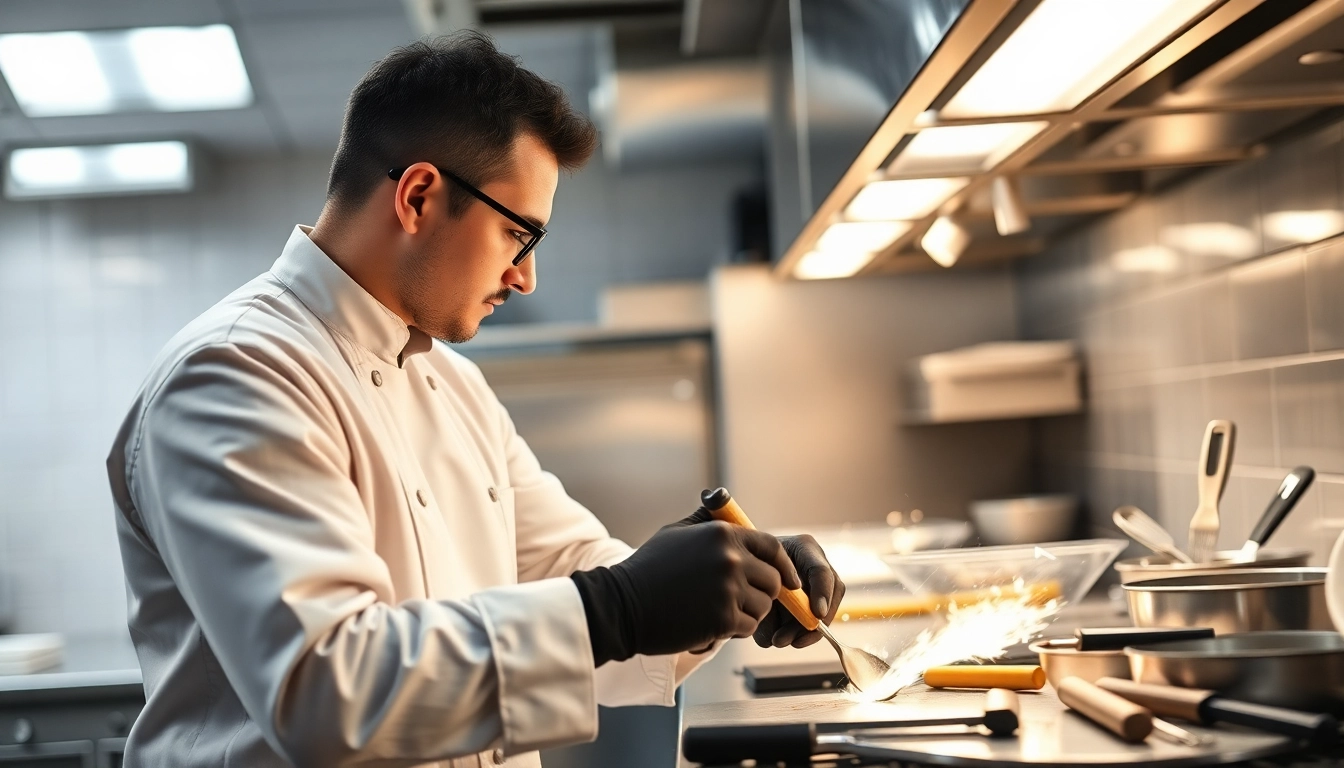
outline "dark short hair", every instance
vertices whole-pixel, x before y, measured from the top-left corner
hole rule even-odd
[[[326,198],[340,208],[356,207],[366,201],[380,183],[388,183],[387,170],[425,161],[449,170],[478,187],[506,172],[509,153],[515,139],[522,133],[531,133],[551,149],[561,169],[575,170],[587,161],[597,145],[597,133],[590,119],[573,109],[561,88],[522,67],[516,58],[500,52],[488,35],[468,31],[404,45],[377,62],[355,87],[347,105],[339,144],[331,168]],[[456,185],[450,185],[449,208],[457,216],[474,198]]]

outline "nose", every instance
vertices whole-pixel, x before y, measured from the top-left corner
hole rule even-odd
[[[524,295],[532,293],[536,286],[536,274],[535,270],[536,256],[535,250],[519,265],[510,267],[504,278],[507,285],[515,292]]]

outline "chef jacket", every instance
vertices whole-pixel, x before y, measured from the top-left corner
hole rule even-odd
[[[675,688],[707,655],[637,657],[595,669],[583,606],[569,573],[621,561],[630,553],[540,465],[475,365],[401,320],[356,283],[297,227],[274,266],[192,321],[160,352],[116,439],[108,463],[128,592],[130,630],[142,668],[147,701],[127,740],[128,766],[318,766],[363,765],[540,766],[537,749],[595,738],[598,705],[673,704]]]

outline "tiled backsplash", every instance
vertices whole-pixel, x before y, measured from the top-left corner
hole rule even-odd
[[[1304,463],[1318,470],[1317,484],[1271,541],[1271,546],[1308,547],[1321,565],[1344,525],[1344,235],[1344,122],[1285,141],[1254,161],[1202,173],[1186,183],[1061,238],[1049,252],[1017,265],[1021,329],[1028,339],[1073,338],[1080,344],[1087,364],[1088,408],[1081,417],[1042,420],[1037,424],[1035,450],[1040,486],[1079,493],[1085,499],[1094,529],[1116,533],[1108,517],[1116,506],[1132,502],[1160,519],[1183,545],[1196,502],[1196,466],[1205,423],[1214,417],[1234,420],[1239,428],[1232,473],[1224,498],[1220,548],[1239,548],[1289,468]]]
[[[104,464],[113,436],[154,355],[173,333],[230,291],[270,267],[295,224],[314,222],[324,197],[328,158],[280,158],[222,162],[203,190],[185,195],[27,203],[0,202],[0,358],[6,362],[0,381],[0,571],[5,572],[17,609],[14,629],[24,631],[124,631],[124,589]],[[555,206],[554,225],[540,256],[539,294],[509,303],[509,320],[594,320],[602,283],[701,277],[728,253],[731,196],[760,174],[750,163],[683,167],[664,173],[614,174],[597,162],[580,174],[562,179]]]

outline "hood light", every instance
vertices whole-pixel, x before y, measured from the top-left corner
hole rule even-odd
[[[849,277],[857,273],[871,262],[874,256],[872,252],[852,251],[813,251],[804,255],[793,269],[795,278],[811,280],[841,278]]]
[[[1043,0],[941,110],[948,117],[985,117],[1059,112],[1072,109],[1215,3],[1215,0]]]
[[[1000,176],[992,179],[991,198],[996,229],[1000,235],[1007,236],[1021,233],[1030,229],[1031,223],[1016,179]]]
[[[908,222],[893,221],[889,222],[843,222],[832,224],[819,239],[815,249],[822,252],[843,251],[854,251],[874,253],[884,250],[898,238],[910,230],[911,226]]]
[[[1336,63],[1344,61],[1344,51],[1327,49],[1308,52],[1301,55],[1298,59],[1298,63],[1305,66],[1316,66]]]
[[[1048,123],[1042,121],[1032,122],[927,128],[917,133],[888,168],[891,174],[974,173],[991,169],[1044,129]]]
[[[929,215],[968,184],[968,178],[932,178],[932,179],[886,180],[870,182],[855,197],[846,210],[847,217],[854,220],[868,221],[916,220]]]
[[[920,245],[931,258],[940,265],[946,268],[953,266],[965,252],[971,241],[969,232],[947,215],[938,217],[920,240]]]

